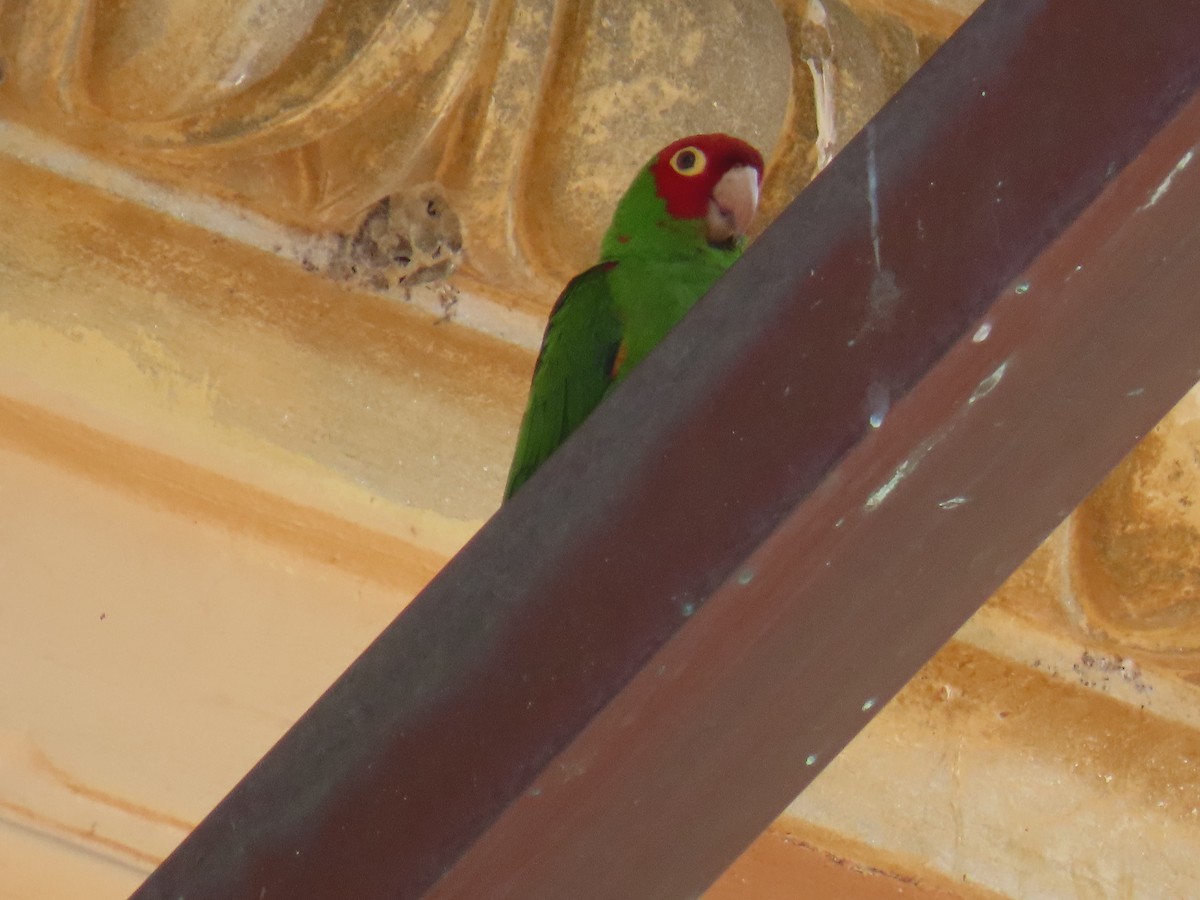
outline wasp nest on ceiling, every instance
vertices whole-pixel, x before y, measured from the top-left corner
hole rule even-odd
[[[381,291],[445,280],[462,260],[463,244],[461,222],[438,184],[429,183],[383,197],[363,212],[352,229],[334,234],[336,242],[327,271],[331,277]]]

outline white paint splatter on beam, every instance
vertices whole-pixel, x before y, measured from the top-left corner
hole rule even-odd
[[[1151,194],[1147,202],[1138,208],[1138,212],[1147,210],[1156,205],[1169,190],[1175,176],[1184,170],[1193,161],[1195,150],[1189,150],[1177,163],[1173,169]]]

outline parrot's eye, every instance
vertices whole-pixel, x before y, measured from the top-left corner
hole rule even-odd
[[[670,158],[670,166],[678,173],[687,176],[695,176],[703,172],[706,166],[706,156],[699,148],[689,146],[679,150]]]

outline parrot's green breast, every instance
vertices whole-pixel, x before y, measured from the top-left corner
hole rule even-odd
[[[607,276],[613,296],[615,313],[621,325],[623,345],[622,364],[616,375],[618,381],[647,355],[686,314],[721,275],[732,261],[700,259],[656,261],[634,257],[620,261]]]

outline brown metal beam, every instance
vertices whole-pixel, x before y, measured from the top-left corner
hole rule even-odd
[[[674,898],[696,896],[866,723],[1124,453],[1200,376],[1200,59],[1200,1],[1160,0],[1151,10],[1125,2],[989,0],[773,226],[664,345],[431,584],[147,881],[136,898],[243,900],[323,898]]]

